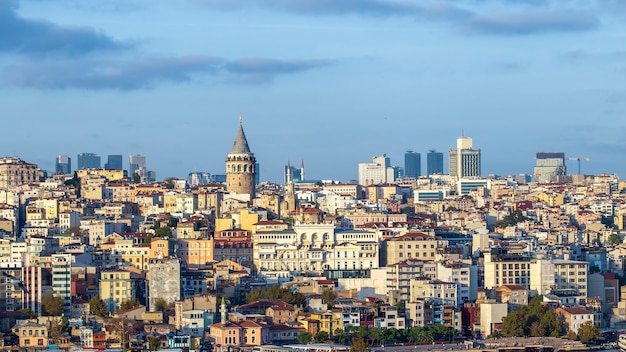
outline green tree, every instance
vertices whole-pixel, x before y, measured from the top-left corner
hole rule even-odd
[[[48,294],[43,295],[41,301],[42,315],[47,316],[58,316],[62,314],[64,310],[64,303],[62,298],[55,296],[51,293],[46,293]]]
[[[329,340],[329,336],[328,332],[324,331],[318,331],[315,335],[314,339],[316,343],[320,343],[325,342]]]
[[[119,309],[120,310],[126,310],[137,307],[141,305],[139,301],[136,299],[131,299],[124,301],[120,304]]]
[[[155,300],[154,304],[155,308],[155,311],[159,311],[164,313],[170,309],[171,309],[171,304],[167,302],[164,298],[160,297],[157,297]]]
[[[587,321],[580,325],[577,333],[580,341],[584,343],[588,343],[592,341],[596,341],[600,336],[600,332],[596,325],[591,321]]]
[[[59,320],[59,326],[62,334],[69,332],[69,319],[67,316],[63,315]]]
[[[360,338],[353,340],[349,350],[352,352],[365,352],[369,351],[370,346],[363,338]]]
[[[163,226],[156,228],[155,231],[154,237],[172,237],[172,230],[169,226],[163,225]]]
[[[306,300],[304,296],[299,292],[295,292],[287,288],[282,288],[278,286],[271,286],[264,290],[260,289],[254,290],[246,294],[246,302],[251,303],[257,301],[261,299],[270,299],[281,300],[287,303],[294,305],[303,306],[306,304]]]
[[[609,237],[608,240],[609,244],[614,245],[618,245],[622,243],[622,240],[620,236],[616,233],[612,233]]]
[[[149,350],[151,351],[155,351],[160,349],[160,343],[159,339],[153,336],[150,336],[148,340]]]
[[[138,172],[134,172],[132,176],[132,180],[133,184],[137,184],[141,183],[141,177]]]
[[[19,312],[24,314],[28,315],[28,318],[31,319],[35,318],[36,316],[35,312],[32,309],[26,308],[22,309],[20,309]]]
[[[312,334],[309,332],[302,332],[297,335],[297,339],[300,343],[305,344],[309,343],[312,339]]]
[[[543,330],[543,336],[550,336],[559,337],[562,330],[562,325],[557,318],[555,313],[542,305],[541,304],[542,296],[536,296],[530,301],[528,306],[518,308],[503,318],[501,329],[503,334],[510,337],[513,336],[522,337],[535,336]],[[533,323],[538,323],[538,326]]]
[[[102,317],[106,316],[106,310],[105,305],[101,298],[98,296],[94,296],[89,302],[89,306],[90,314],[91,314]]]
[[[335,342],[339,344],[343,344],[344,345],[348,343],[350,338],[349,334],[348,334],[343,330],[339,328],[336,328],[334,332],[333,337]]]
[[[337,295],[335,291],[330,289],[324,289],[322,293],[322,300],[327,304],[329,309],[333,308],[335,306],[337,298]]]
[[[497,221],[495,224],[496,227],[505,227],[512,226],[525,221],[530,220],[530,219],[524,216],[522,211],[520,210],[515,210],[511,212],[510,213],[510,214]]]

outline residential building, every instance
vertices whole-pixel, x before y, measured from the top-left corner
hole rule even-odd
[[[384,265],[391,265],[408,259],[412,259],[426,261],[434,261],[438,252],[447,246],[447,241],[442,240],[440,236],[436,236],[432,233],[412,232],[408,232],[388,239],[381,244],[381,249],[385,255],[382,261]]]
[[[442,152],[438,152],[434,150],[430,150],[427,154],[427,175],[429,176],[435,174],[444,174],[444,167],[443,154]]]
[[[20,350],[28,351],[35,350],[43,350],[48,348],[48,329],[46,325],[37,323],[33,321],[29,321],[25,323],[17,325],[13,328],[13,333],[18,336]]]
[[[519,285],[503,285],[496,288],[496,301],[500,303],[508,303],[510,307],[515,308],[522,306],[527,306],[529,302],[529,295],[530,291],[526,287]]]
[[[600,322],[595,320],[595,313],[584,308],[578,307],[560,307],[555,309],[555,312],[557,315],[562,317],[565,327],[569,331],[573,332],[577,334],[580,327],[583,323],[590,322],[595,325],[599,326]]]
[[[0,189],[6,189],[24,184],[40,181],[45,174],[40,170],[36,164],[28,163],[16,157],[5,157],[0,159]]]
[[[111,268],[112,269],[102,269],[99,282],[99,294],[104,303],[106,311],[112,313],[117,311],[122,303],[136,298],[135,285],[134,281],[131,277],[131,272],[127,270]]]
[[[148,304],[149,310],[154,310],[155,306],[155,299],[162,298],[168,303],[172,303],[180,300],[182,295],[181,264],[180,259],[174,258],[164,258],[162,259],[150,259],[147,276],[148,282]]]
[[[73,256],[70,254],[62,254],[56,253],[51,255],[52,265],[52,292],[54,296],[62,298],[65,312],[68,315],[71,307],[71,269],[73,260]]]
[[[228,192],[239,194],[245,194],[250,195],[250,199],[254,198],[255,192],[256,160],[255,156],[250,150],[243,128],[241,118],[240,119],[239,128],[232,148],[226,159],[226,187]]]

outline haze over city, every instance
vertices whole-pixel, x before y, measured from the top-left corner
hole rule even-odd
[[[123,154],[126,169],[129,154],[146,154],[148,167],[157,172],[157,178],[184,177],[191,171],[224,172],[224,158],[231,148],[241,113],[250,147],[261,166],[261,180],[282,181],[283,164],[305,162],[308,179],[356,179],[357,165],[385,152],[392,158],[392,164],[402,166],[406,149],[424,154],[433,148],[447,154],[462,133],[473,138],[474,147],[482,150],[482,175],[532,173],[536,151],[564,152],[566,156],[591,158],[581,166],[583,173],[626,173],[625,166],[619,162],[624,154],[626,53],[624,25],[626,6],[622,1],[478,0],[446,1],[327,1],[305,0],[239,1],[185,0],[160,1],[0,0],[0,112],[6,127],[0,146],[3,155],[14,155],[52,171],[55,157],[62,153],[74,158],[78,153]],[[568,161],[568,172],[576,171],[576,162]]]

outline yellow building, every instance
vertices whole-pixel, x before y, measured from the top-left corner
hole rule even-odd
[[[323,331],[327,332],[331,336],[333,336],[335,329],[344,329],[343,322],[343,315],[341,310],[328,310],[323,312],[313,313],[310,316],[310,318],[319,321],[319,331]]]
[[[178,251],[178,257],[188,265],[203,265],[213,261],[213,238],[209,238],[207,239],[183,239],[179,240]]]
[[[35,203],[38,208],[44,209],[45,213],[45,219],[57,219],[59,212],[59,203],[58,199],[54,198],[49,198],[45,199],[38,199]]]
[[[150,244],[149,258],[152,259],[166,258],[170,257],[173,253],[174,249],[171,239],[159,238],[153,238]]]
[[[150,256],[151,248],[151,244],[135,243],[135,239],[120,238],[116,238],[112,241],[108,241],[99,245],[102,250],[110,249],[114,255],[121,257],[122,262],[118,264],[132,265],[142,270],[147,270]]]
[[[39,324],[33,321],[30,321],[24,324],[18,325],[12,330],[19,338],[20,351],[22,350],[26,351],[38,349],[46,349],[48,346],[48,328],[43,324]]]
[[[387,265],[394,264],[409,259],[416,259],[424,261],[432,261],[436,260],[436,255],[438,251],[447,246],[447,242],[436,236],[418,232],[409,232],[405,234],[391,238],[385,242],[386,248]]]
[[[100,297],[104,302],[107,312],[113,312],[117,311],[121,303],[135,298],[135,293],[134,282],[131,278],[131,274],[129,271],[120,269],[103,269],[100,275],[99,290]]]
[[[539,196],[540,201],[551,207],[555,207],[560,206],[564,204],[564,197],[563,193],[550,193],[542,192]]]
[[[77,171],[77,176],[81,179],[86,176],[98,176],[106,178],[108,182],[124,180],[125,176],[125,170],[98,169],[82,169]]]

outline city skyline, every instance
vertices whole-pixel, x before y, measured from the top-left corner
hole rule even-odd
[[[391,156],[393,165],[401,166],[406,149],[421,153],[423,175],[427,150],[434,149],[447,155],[461,134],[469,135],[481,151],[482,175],[532,174],[537,152],[564,152],[566,157],[591,158],[581,166],[583,174],[626,173],[619,161],[626,148],[623,138],[626,91],[621,83],[626,67],[623,25],[626,6],[618,1],[561,2],[548,0],[504,1],[500,0],[426,1],[243,1],[181,0],[161,2],[109,0],[105,2],[4,0],[0,2],[0,36],[13,39],[0,45],[0,110],[11,130],[0,143],[2,156],[17,156],[53,172],[57,155],[69,155],[74,161],[79,153],[92,152],[104,157],[122,153],[126,169],[128,154],[142,154],[160,179],[171,177],[185,178],[189,172],[225,173],[224,165],[241,113],[250,147],[260,165],[261,180],[281,182],[287,161],[305,160],[308,179],[356,180],[357,165],[383,153]],[[567,161],[568,174],[576,171],[576,161]]]

